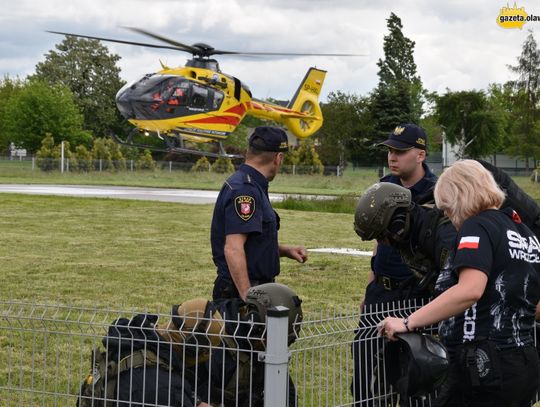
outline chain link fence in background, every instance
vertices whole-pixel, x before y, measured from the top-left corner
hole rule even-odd
[[[195,164],[190,162],[170,161],[127,160],[117,161],[101,159],[97,160],[80,160],[73,161],[66,158],[63,163],[60,159],[38,159],[33,156],[18,157],[0,156],[0,166],[23,171],[55,171],[76,173],[95,172],[111,172],[126,171],[131,172],[152,170],[156,169],[167,172],[181,171],[186,172],[191,171]],[[488,156],[485,159],[503,169],[511,176],[534,176],[534,165],[528,168],[523,160],[513,159],[507,156],[497,155],[497,159]],[[284,165],[281,170],[282,173],[295,175],[318,174],[337,176],[343,175],[346,167],[338,166],[321,166]],[[435,174],[440,174],[444,168],[440,153],[432,153],[427,158],[426,162]],[[378,167],[372,166],[359,167],[349,164],[349,170],[372,168],[380,178],[387,173],[388,169],[383,166]],[[205,166],[198,166],[197,171],[214,171],[210,163]],[[237,169],[238,163],[233,166]]]

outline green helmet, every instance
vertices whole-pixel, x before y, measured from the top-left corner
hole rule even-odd
[[[267,309],[277,306],[283,306],[289,309],[288,324],[288,341],[289,345],[295,341],[300,332],[303,315],[301,307],[301,300],[292,289],[282,284],[276,283],[267,283],[256,286],[250,288],[247,293],[246,304],[255,311],[258,316],[260,322],[266,322]]]
[[[397,209],[401,208],[407,209],[411,206],[411,191],[399,185],[387,182],[377,183],[368,188],[359,200],[355,211],[354,230],[363,240],[369,240],[383,238],[389,231],[394,235],[399,236],[408,231],[409,223],[408,215],[403,218],[402,226],[403,230],[390,231],[390,226]]]

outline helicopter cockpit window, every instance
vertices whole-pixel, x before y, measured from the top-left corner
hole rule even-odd
[[[187,104],[189,95],[189,86],[187,82],[182,82],[173,87],[172,91],[167,99],[167,104],[174,106],[182,106]]]
[[[190,107],[199,108],[206,108],[207,106],[208,94],[208,89],[194,84],[192,87],[192,91],[191,98]]]
[[[222,92],[217,91],[213,91],[212,106],[213,110],[216,110],[220,108],[222,102],[224,97]]]

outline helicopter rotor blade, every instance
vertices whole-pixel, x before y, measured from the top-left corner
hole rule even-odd
[[[170,49],[178,51],[191,52],[190,50],[183,49],[178,47],[162,45],[145,43],[130,41],[122,40],[93,36],[92,36],[54,31],[46,30],[46,32],[62,35],[68,36],[72,36],[82,38],[93,39],[103,41],[132,45],[147,47],[163,49]]]
[[[343,57],[355,57],[366,56],[369,54],[359,54],[337,53],[300,53],[278,52],[251,52],[231,51],[227,51],[215,50],[211,53],[218,55],[227,55],[232,54],[236,55],[257,56],[325,56],[330,57],[334,56]]]
[[[195,54],[196,54],[200,51],[198,49],[189,45],[185,44],[179,42],[148,31],[146,30],[134,27],[130,27],[124,26],[123,28],[127,29],[134,32],[150,37],[169,44],[179,49]]]
[[[258,56],[299,56],[348,57],[355,57],[366,56],[367,54],[331,53],[306,53],[284,52],[251,52],[219,50],[210,47],[205,49],[187,45],[182,43],[150,32],[145,30],[133,27],[124,27],[124,28],[169,44],[167,45],[152,44],[134,41],[120,40],[109,38],[62,32],[47,30],[45,31],[50,33],[81,38],[93,39],[102,41],[146,47],[161,49],[168,49],[185,52],[200,56],[223,55]],[[207,44],[199,44],[205,46]]]

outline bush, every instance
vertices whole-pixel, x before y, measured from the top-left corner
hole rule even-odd
[[[95,161],[96,170],[102,170],[113,169],[112,156],[108,145],[105,138],[95,138],[94,141],[91,153],[92,153],[92,157]]]
[[[111,154],[111,159],[113,163],[114,169],[118,171],[122,171],[126,170],[126,160],[124,156],[120,145],[108,137],[105,141],[106,146],[108,147]]]
[[[297,173],[302,174],[323,174],[324,167],[321,161],[313,143],[311,140],[304,140],[300,145],[297,151],[298,160],[297,165],[298,166]]]
[[[234,172],[234,166],[232,163],[231,159],[227,157],[219,157],[211,166],[211,171],[217,173],[230,173]]]
[[[47,132],[46,135],[41,142],[41,148],[37,151],[36,155],[37,159],[37,166],[43,171],[51,171],[59,168],[60,153],[59,149],[55,148],[53,135]]]
[[[198,159],[196,163],[191,167],[191,172],[206,172],[210,171],[210,163],[206,156],[202,156],[202,157]]]
[[[148,149],[145,149],[139,156],[136,162],[136,168],[140,170],[152,170],[152,171],[156,169],[156,163],[153,159],[151,153]]]
[[[75,150],[76,166],[72,164],[72,169],[75,169],[81,172],[90,172],[93,168],[93,161],[91,152],[83,145],[78,145]]]

